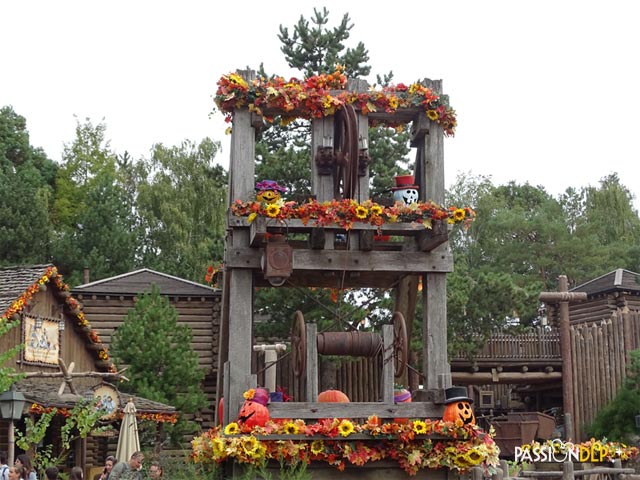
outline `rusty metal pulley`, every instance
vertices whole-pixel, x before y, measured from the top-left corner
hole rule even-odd
[[[336,156],[337,170],[334,180],[334,198],[343,198],[348,199],[355,198],[358,184],[358,170],[359,156],[360,152],[358,138],[358,122],[356,112],[353,106],[349,104],[345,104],[342,108],[338,110],[335,116],[334,132]]]
[[[318,334],[316,338],[318,353],[324,355],[373,357],[379,355],[383,349],[383,339],[379,333],[352,331],[350,332],[326,332]],[[392,319],[394,335],[393,344],[393,354],[395,377],[401,377],[406,370],[408,359],[408,342],[406,324],[403,315],[399,312],[394,312]],[[306,329],[303,314],[299,311],[295,311],[291,332],[292,360],[295,377],[300,377],[306,370]]]

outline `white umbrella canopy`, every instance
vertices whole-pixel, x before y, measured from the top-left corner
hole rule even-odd
[[[123,410],[124,414],[122,421],[117,447],[116,456],[118,462],[128,462],[134,452],[140,451],[140,446],[137,423],[136,416],[136,409],[132,400],[130,399]]]

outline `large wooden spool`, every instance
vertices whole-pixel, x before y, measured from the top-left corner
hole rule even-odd
[[[325,355],[363,357],[374,357],[383,353],[383,339],[381,335],[375,332],[347,331],[349,332],[324,332],[316,335],[317,348],[318,354]],[[394,328],[393,350],[394,368],[395,377],[401,377],[407,368],[408,354],[408,342],[406,324],[404,317],[401,312],[394,312],[391,322]],[[296,311],[294,315],[291,332],[292,360],[295,377],[300,377],[306,370],[306,326],[302,312]]]

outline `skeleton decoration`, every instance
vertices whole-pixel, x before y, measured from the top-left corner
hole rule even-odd
[[[403,175],[395,177],[396,186],[392,188],[393,196],[395,201],[408,205],[418,202],[419,196],[418,186],[413,184],[414,183],[414,179],[413,175]]]

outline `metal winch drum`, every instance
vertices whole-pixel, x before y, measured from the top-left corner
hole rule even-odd
[[[383,353],[383,339],[381,335],[375,332],[347,331],[349,332],[326,332],[317,334],[316,338],[318,354],[325,355],[363,357],[374,357]],[[306,328],[302,312],[296,311],[294,315],[291,333],[292,359],[294,373],[297,378],[304,374],[306,367]],[[400,312],[395,312],[392,317],[393,331],[394,331],[393,348],[394,369],[396,377],[401,377],[406,370],[408,358],[408,342],[406,325],[404,317]]]

